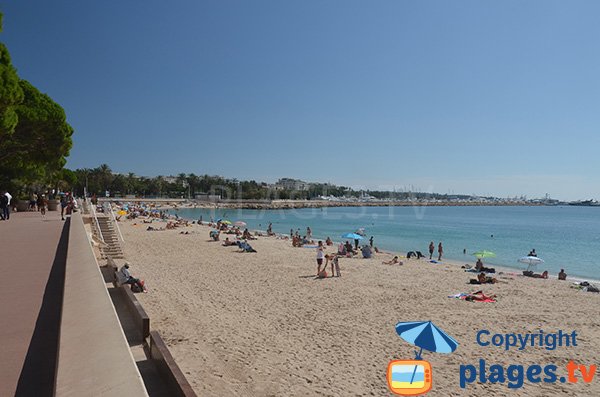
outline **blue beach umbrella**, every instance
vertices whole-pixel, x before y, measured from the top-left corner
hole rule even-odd
[[[401,338],[410,343],[421,348],[418,354],[415,350],[416,360],[421,360],[421,354],[423,349],[439,353],[450,353],[456,350],[458,344],[455,340],[433,324],[431,321],[426,321],[422,322],[399,322],[396,326],[396,331]],[[413,382],[417,367],[416,365],[411,378],[411,383]]]
[[[358,240],[362,240],[364,237],[358,234],[354,233],[347,233],[341,236],[342,238]]]

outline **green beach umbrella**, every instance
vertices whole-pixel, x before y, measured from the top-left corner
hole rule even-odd
[[[481,250],[483,251],[478,251],[473,253],[472,255],[478,258],[483,258],[496,257],[496,254],[493,252],[486,250]]]

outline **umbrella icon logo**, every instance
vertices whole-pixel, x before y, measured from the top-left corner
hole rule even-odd
[[[421,359],[421,354],[424,349],[434,352],[441,353],[450,353],[456,350],[458,344],[455,340],[433,324],[430,320],[423,322],[399,322],[396,326],[396,331],[401,338],[410,343],[420,348],[419,352],[415,351],[415,360],[393,360],[388,364],[387,375],[387,381],[389,389],[395,394],[405,396],[414,396],[427,393],[432,388],[432,368],[429,362]]]

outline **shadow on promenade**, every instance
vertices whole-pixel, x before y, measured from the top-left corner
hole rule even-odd
[[[67,218],[63,226],[53,263],[45,289],[42,304],[36,322],[35,327],[17,385],[16,396],[53,396],[54,394],[58,361],[58,357],[65,277],[66,262],[68,246],[70,224],[71,218]]]

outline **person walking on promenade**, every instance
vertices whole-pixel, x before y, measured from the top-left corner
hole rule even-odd
[[[441,261],[443,253],[443,249],[442,242],[440,242],[438,246],[438,261]]]
[[[62,194],[60,199],[61,213],[61,219],[64,220],[65,220],[64,216],[65,210],[68,204],[68,199],[66,195],[67,194]]]
[[[8,202],[8,198],[5,194],[5,191],[0,191],[0,219],[3,220],[8,220],[7,214]]]
[[[37,206],[40,213],[41,213],[42,219],[45,219],[47,201],[44,194],[39,194],[37,200]]]
[[[432,256],[434,252],[435,246],[434,247],[434,243],[432,240],[429,245],[430,261],[432,258]]]

